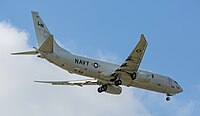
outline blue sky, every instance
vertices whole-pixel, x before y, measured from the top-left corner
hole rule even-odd
[[[31,16],[31,10],[38,11],[51,32],[62,45],[64,47],[75,53],[95,58],[108,60],[119,64],[122,63],[129,54],[139,40],[140,34],[144,34],[149,44],[141,66],[141,68],[169,76],[178,81],[183,88],[184,92],[174,97],[176,99],[180,102],[187,103],[193,101],[195,105],[192,111],[191,115],[198,115],[200,106],[200,80],[198,75],[200,63],[199,61],[200,57],[199,53],[200,47],[199,45],[200,41],[199,37],[200,29],[200,9],[198,0],[171,0],[165,1],[155,0],[151,1],[145,0],[123,0],[125,1],[115,0],[68,0],[53,1],[39,0],[19,0],[15,1],[9,0],[2,0],[0,6],[0,21],[6,21],[18,28],[24,30],[29,33],[29,37],[28,42],[30,46],[36,46],[36,39]],[[148,105],[149,101],[142,104],[146,105],[149,112],[156,115],[160,114],[164,115],[167,111],[163,111],[158,108],[152,108]],[[163,104],[161,108],[170,107],[173,103]],[[160,95],[157,99],[164,100]]]

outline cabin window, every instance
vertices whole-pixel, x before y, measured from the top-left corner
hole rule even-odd
[[[174,82],[177,84],[178,84],[175,80]]]

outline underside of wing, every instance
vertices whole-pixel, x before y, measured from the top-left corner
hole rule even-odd
[[[80,80],[66,81],[35,81],[33,82],[44,83],[48,83],[54,85],[71,85],[71,86],[75,85],[79,86],[88,85],[98,85],[98,81],[93,79],[90,79],[86,80]]]
[[[139,43],[137,45],[126,60],[125,61],[120,67],[118,70],[120,70],[128,72],[132,72],[137,71],[139,67],[145,52],[147,46],[147,42],[143,34],[142,33]]]
[[[136,73],[139,67],[143,57],[148,43],[147,42],[143,34],[142,33],[140,40],[136,46],[128,57],[125,61],[118,69],[114,71],[114,73],[110,75],[112,79],[109,81],[115,81],[120,78],[120,79],[125,78],[127,74],[133,79],[136,77]],[[118,80],[118,82],[115,82],[115,85],[121,85],[119,84],[123,83]]]

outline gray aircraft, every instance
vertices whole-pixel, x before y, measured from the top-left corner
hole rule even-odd
[[[102,61],[73,54],[59,46],[54,39],[53,35],[51,34],[39,15],[38,12],[32,11],[32,16],[38,44],[38,48],[34,47],[35,50],[31,51],[24,52],[12,53],[14,55],[37,55],[37,57],[45,59],[50,62],[67,71],[72,74],[76,74],[84,76],[91,77],[91,79],[82,80],[62,81],[34,81],[41,83],[49,83],[53,85],[76,85],[80,86],[89,85],[99,85],[97,91],[100,93],[104,92],[112,94],[121,94],[122,90],[121,86],[134,87],[140,88],[157,92],[166,94],[166,100],[169,101],[170,97],[183,91],[180,85],[175,81],[169,77],[158,74],[151,72],[145,71],[139,68],[141,62],[147,46],[147,42],[143,34],[141,35],[140,40],[136,46],[125,61],[120,65],[108,62]]]

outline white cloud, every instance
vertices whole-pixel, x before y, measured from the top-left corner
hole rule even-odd
[[[44,60],[38,58],[34,56],[11,56],[10,53],[13,52],[27,50],[32,48],[27,44],[28,38],[28,33],[22,30],[16,28],[6,22],[0,22],[0,55],[1,53],[0,62],[0,115],[5,116],[21,116],[25,115],[34,116],[42,115],[55,116],[55,115],[62,116],[71,115],[92,116],[108,116],[113,115],[117,116],[126,115],[149,116],[150,114],[148,110],[144,106],[134,95],[132,89],[124,89],[123,94],[119,96],[112,95],[108,94],[99,94],[95,91],[97,87],[88,87],[82,88],[78,87],[54,86],[42,84],[38,84],[33,82],[35,80],[60,80],[77,78],[77,76],[68,74],[67,72],[51,64]]]
[[[188,102],[187,104],[181,104],[181,106],[180,105],[177,112],[177,116],[192,116],[196,105],[194,101],[190,101],[190,102]],[[181,108],[180,107],[181,107]]]
[[[153,92],[138,91],[134,91],[135,96],[145,107],[147,109],[153,114],[151,115],[157,116],[161,116],[159,115],[166,116],[191,116],[195,115],[195,110],[198,110],[199,104],[199,100],[191,99],[189,98],[185,99],[181,99],[181,97],[179,96],[183,96],[184,97],[183,93],[179,95],[172,96],[170,102],[167,102],[164,100],[165,98],[166,97],[161,94]],[[180,99],[177,99],[178,96]]]
[[[196,103],[192,100],[188,102],[188,100],[183,101],[179,101],[174,98],[169,102],[165,102],[163,97],[158,93],[150,92],[139,90],[132,88],[128,88],[124,87],[122,94],[118,96],[107,94],[98,94],[96,91],[97,87],[91,87],[91,86],[82,88],[78,87],[62,86],[54,86],[43,84],[34,83],[33,80],[60,80],[80,78],[80,76],[68,74],[67,72],[53,65],[42,59],[40,59],[34,56],[11,56],[10,54],[11,52],[22,51],[32,49],[27,43],[28,39],[28,34],[26,31],[18,29],[14,27],[10,24],[6,22],[0,22],[0,55],[1,53],[0,62],[0,115],[5,116],[20,116],[24,115],[35,116],[41,115],[56,116],[54,115],[62,116],[71,115],[92,116],[108,116],[113,115],[117,116],[126,115],[147,116],[154,115],[166,115],[189,116],[193,115],[193,112],[196,107]],[[100,50],[99,52],[100,58],[106,60],[119,60],[115,57],[111,57],[109,54],[105,56]]]

